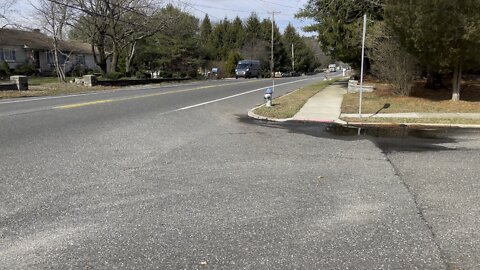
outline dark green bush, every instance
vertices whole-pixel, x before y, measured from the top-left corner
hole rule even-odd
[[[143,79],[148,78],[148,77],[146,73],[141,71],[137,71],[135,74],[135,77],[138,79]]]
[[[104,77],[110,80],[117,80],[121,78],[122,76],[123,78],[123,73],[119,72],[111,72],[107,73]]]
[[[2,80],[7,79],[10,75],[10,70],[8,64],[4,61],[0,61],[0,79]]]
[[[34,75],[38,72],[36,68],[33,64],[25,63],[17,66],[14,71],[15,75],[22,75],[29,76]]]

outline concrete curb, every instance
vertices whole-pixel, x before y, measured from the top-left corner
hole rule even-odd
[[[303,119],[285,118],[281,119],[262,116],[255,114],[253,111],[265,105],[266,104],[262,104],[253,108],[248,111],[247,115],[252,118],[259,120],[261,120],[273,122],[278,122],[282,123],[287,122],[308,123],[318,123],[327,124],[325,123],[332,124],[334,123],[339,124],[346,124],[346,122],[342,120],[338,119],[333,120],[311,119]],[[275,98],[277,98],[287,96],[296,92],[300,90],[302,88],[299,88],[295,90],[284,95]],[[335,78],[340,76],[334,76],[330,78]],[[343,77],[344,79],[348,77]],[[320,90],[323,91],[324,89]]]
[[[384,122],[376,123],[354,122],[347,122],[340,119],[332,120],[310,119],[299,119],[287,118],[283,119],[271,118],[258,115],[252,111],[265,105],[263,104],[248,111],[248,116],[255,119],[260,120],[272,122],[283,123],[287,122],[291,123],[320,124],[335,124],[347,127],[362,127],[366,128],[385,127],[392,127],[390,128],[398,127],[421,128],[450,128],[473,129],[480,129],[480,125],[466,124],[443,124],[421,123],[392,123]]]
[[[480,125],[468,124],[443,124],[421,123],[394,123],[384,122],[376,123],[354,122],[346,122],[345,126],[350,127],[398,127],[421,128],[451,128],[474,129],[480,129]]]
[[[255,110],[265,105],[263,104],[261,105],[256,107],[248,111],[248,116],[255,119],[260,120],[274,122],[283,123],[287,122],[292,123],[300,123],[327,124],[331,124],[348,125],[348,123],[344,121],[339,119],[333,120],[311,119],[302,119],[286,118],[282,119],[272,118],[267,117],[258,115],[253,112]]]
[[[283,119],[271,118],[263,116],[258,115],[253,112],[255,110],[263,106],[265,106],[265,104],[262,104],[262,105],[255,107],[248,111],[248,116],[255,119],[260,120],[268,121],[273,122],[285,122],[290,121],[294,118],[287,118]]]

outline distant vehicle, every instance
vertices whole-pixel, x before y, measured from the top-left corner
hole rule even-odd
[[[239,77],[250,78],[254,77],[259,78],[260,76],[261,69],[260,62],[259,60],[242,60],[238,62],[238,63],[235,70],[235,78],[238,79]]]
[[[334,64],[329,64],[328,69],[329,72],[335,72],[336,70],[336,65]]]

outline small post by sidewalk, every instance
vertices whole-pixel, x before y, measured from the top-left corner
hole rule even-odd
[[[19,91],[23,91],[28,90],[28,77],[26,76],[20,75],[16,75],[14,76],[10,76],[10,80],[15,82]]]

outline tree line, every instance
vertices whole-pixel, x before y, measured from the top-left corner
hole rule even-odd
[[[268,76],[270,67],[272,22],[268,19],[261,20],[254,12],[245,21],[237,17],[231,20],[226,18],[216,23],[212,22],[207,14],[201,21],[196,17],[170,5],[161,10],[165,15],[174,19],[170,25],[163,30],[142,40],[138,44],[138,51],[132,62],[132,69],[139,71],[161,71],[160,76],[164,77],[175,76],[195,76],[199,69],[208,69],[213,66],[221,67],[224,74],[232,76],[237,62],[242,59],[257,59],[261,61],[264,76]],[[288,72],[311,72],[320,64],[314,54],[313,48],[307,44],[292,25],[288,25],[282,34],[277,26],[273,23],[274,39],[274,70]],[[130,71],[119,64],[119,69],[128,73]],[[295,60],[295,71],[292,67],[292,60]],[[292,59],[292,43],[294,50],[294,59]]]
[[[144,77],[154,72],[161,77],[184,76],[197,76],[199,70],[209,68],[214,65],[219,66],[226,75],[233,75],[236,62],[241,59],[259,59],[263,64],[264,75],[269,75],[272,23],[269,19],[260,20],[254,12],[245,21],[237,17],[231,20],[226,18],[218,22],[212,22],[207,14],[202,20],[172,4],[165,5],[155,0],[39,0],[36,9],[46,32],[52,36],[55,44],[59,40],[65,39],[81,41],[91,44],[96,64],[102,74],[113,77],[126,76]],[[301,36],[292,25],[288,25],[282,34],[275,23],[273,25],[275,70],[286,72],[311,72],[320,65],[311,42]],[[58,74],[65,79],[60,65],[56,65]],[[55,56],[63,54],[54,45]],[[295,61],[295,71],[291,63]],[[292,57],[292,45],[294,53]]]
[[[368,17],[367,40],[367,59],[373,74],[390,82],[394,85],[396,92],[401,95],[410,95],[413,80],[422,73],[428,78],[427,83],[434,88],[438,82],[439,74],[452,74],[452,100],[459,100],[461,76],[463,71],[479,71],[480,65],[480,1],[476,0],[411,0],[407,1],[389,0],[339,0],[335,1],[319,0],[310,0],[307,4],[296,16],[311,19],[315,21],[307,30],[317,32],[322,49],[339,60],[358,65],[361,58],[361,44],[362,18],[365,13]]]

